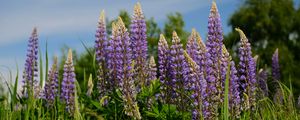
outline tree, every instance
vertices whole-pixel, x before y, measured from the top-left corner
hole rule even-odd
[[[160,33],[161,33],[161,31],[156,22],[155,22],[153,17],[151,18],[146,20],[147,30],[147,35],[149,55],[152,55],[157,56],[157,45]]]
[[[276,48],[279,48],[280,67],[283,75],[282,74],[281,82],[288,83],[291,76],[292,83],[297,89],[297,93],[299,92],[300,84],[300,72],[298,69],[300,66],[299,52],[300,48],[298,35],[299,37],[299,33],[300,22],[299,24],[300,17],[299,8],[297,11],[294,7],[294,4],[292,0],[245,0],[242,6],[230,17],[229,24],[232,28],[232,32],[226,35],[225,39],[225,43],[227,47],[232,48],[235,52],[237,49],[237,44],[239,40],[238,34],[234,32],[234,28],[239,27],[245,32],[253,47],[253,53],[259,55],[259,67],[262,67],[267,64],[267,65],[271,66],[271,57]]]
[[[173,31],[176,31],[178,36],[180,37],[183,44],[185,45],[189,34],[188,32],[184,30],[185,23],[184,22],[182,15],[180,13],[176,12],[175,14],[171,14],[167,15],[168,20],[167,21],[164,26],[164,33],[166,38],[169,43],[170,43],[170,39],[171,41]]]

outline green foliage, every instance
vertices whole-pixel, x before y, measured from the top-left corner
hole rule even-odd
[[[232,28],[232,30],[237,27],[243,29],[247,36],[250,42],[253,47],[253,53],[259,55],[260,62],[258,63],[262,69],[266,64],[270,69],[272,61],[271,62],[271,57],[276,48],[280,49],[279,50],[279,55],[280,67],[282,75],[282,80],[288,80],[290,75],[291,76],[293,84],[296,88],[295,93],[298,95],[300,92],[300,72],[298,69],[300,66],[300,58],[298,52],[300,49],[299,37],[300,15],[299,9],[294,8],[293,0],[245,0],[242,6],[230,17],[229,24]],[[224,41],[227,47],[228,48],[232,48],[233,51],[237,51],[238,46],[237,44],[239,40],[238,35],[234,31],[226,35]],[[288,84],[288,81],[282,81],[283,83]]]
[[[185,25],[182,15],[180,13],[176,12],[175,14],[171,14],[167,15],[168,20],[167,21],[165,24],[164,29],[164,33],[166,38],[169,44],[170,43],[171,43],[170,39],[171,41],[173,31],[176,31],[178,36],[180,37],[181,41],[184,44],[182,45],[186,45],[187,39],[189,34],[188,32],[184,30],[184,25]]]
[[[157,56],[157,45],[159,38],[160,32],[161,34],[161,29],[159,28],[157,23],[154,20],[154,18],[151,18],[146,20],[147,29],[147,33],[148,47],[148,51],[149,55]]]

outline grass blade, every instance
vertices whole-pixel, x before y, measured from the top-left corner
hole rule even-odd
[[[41,50],[39,47],[39,65],[40,69],[39,67],[40,71],[40,86],[42,89],[43,85],[43,63]]]

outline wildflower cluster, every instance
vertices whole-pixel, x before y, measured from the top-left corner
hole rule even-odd
[[[112,23],[111,34],[107,34],[104,11],[101,12],[95,36],[95,60],[97,64],[96,82],[91,75],[87,83],[88,88],[86,97],[93,98],[93,95],[97,95],[97,100],[103,100],[103,98],[107,98],[104,105],[100,106],[97,102],[90,100],[97,108],[101,109],[106,106],[110,110],[112,103],[116,108],[118,103],[122,104],[123,112],[129,117],[136,119],[142,119],[143,115],[150,112],[139,112],[146,106],[149,111],[153,110],[152,107],[162,104],[172,105],[176,105],[176,110],[183,114],[189,112],[192,119],[217,119],[220,115],[223,105],[228,105],[229,115],[232,119],[240,118],[244,111],[256,111],[257,99],[268,96],[267,73],[265,70],[260,70],[257,74],[256,69],[257,59],[254,58],[251,49],[251,45],[243,31],[237,28],[236,31],[240,34],[240,39],[238,51],[238,64],[236,65],[223,42],[223,34],[220,15],[215,2],[213,2],[211,8],[208,20],[208,30],[206,43],[204,43],[199,33],[194,28],[189,37],[185,48],[175,30],[173,32],[171,41],[169,44],[162,33],[158,42],[158,49],[157,64],[154,56],[148,54],[147,33],[145,18],[140,4],[138,2],[134,8],[134,12],[129,31],[127,29],[121,17]],[[63,74],[61,82],[59,82],[57,57],[55,58],[44,87],[43,94],[47,106],[53,108],[57,102],[61,103],[65,106],[65,110],[73,117],[79,109],[76,104],[78,103],[77,98],[76,78],[72,55],[72,51],[69,50],[68,56],[63,67]],[[29,41],[27,56],[23,78],[24,82],[23,92],[24,96],[32,95],[36,96],[37,76],[38,42],[36,29],[35,28]],[[274,79],[279,81],[280,75],[277,49],[273,56],[272,74]],[[159,81],[159,92],[154,92],[156,79]],[[138,100],[139,96],[146,96],[145,101]],[[96,89],[93,89],[95,83],[97,83]],[[149,90],[146,94],[145,89]],[[229,85],[228,89],[225,85]]]

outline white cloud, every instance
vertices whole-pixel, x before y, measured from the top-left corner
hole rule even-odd
[[[108,1],[94,1],[90,2],[84,1],[63,1],[56,0],[52,1],[34,1],[34,3],[27,3],[24,5],[20,5],[16,3],[7,3],[6,7],[2,8],[0,16],[1,17],[0,24],[1,27],[0,32],[0,46],[3,45],[10,44],[24,40],[27,40],[33,27],[37,26],[40,32],[40,35],[50,35],[58,33],[71,32],[90,30],[94,30],[99,13],[101,9],[105,9],[106,13],[109,18],[115,18],[120,10],[123,9],[128,10],[131,14],[135,2],[131,2],[120,0],[116,2]],[[153,0],[149,1],[141,1],[142,6],[145,13],[146,17],[155,17],[156,20],[161,20],[165,18],[166,14],[177,11],[184,13],[198,8],[208,6],[210,5],[209,1],[205,0],[192,0],[188,1],[176,0]],[[8,11],[10,12],[3,12]]]

